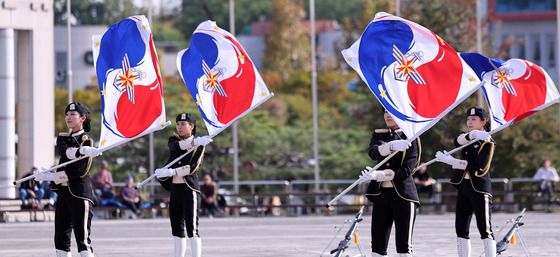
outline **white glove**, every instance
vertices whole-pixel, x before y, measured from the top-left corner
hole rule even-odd
[[[201,137],[197,137],[193,139],[193,143],[195,146],[206,145],[213,141],[213,139],[209,136],[203,136]]]
[[[50,174],[54,174],[49,171],[39,170],[35,175],[34,180],[39,182],[44,181],[51,181],[53,180],[53,176]]]
[[[370,167],[365,167],[367,168],[361,171],[361,175],[359,176],[358,181],[359,184],[366,183],[370,181],[378,179],[377,178],[377,173]]]
[[[96,157],[102,154],[102,152],[98,149],[94,147],[87,146],[83,146],[82,148],[81,146],[79,150],[80,154],[85,155],[89,157]]]
[[[485,140],[490,139],[491,135],[488,132],[480,130],[472,130],[474,131],[469,132],[469,137],[472,141],[473,139],[480,140]]]
[[[457,169],[462,170],[466,169],[468,162],[465,160],[457,159],[453,157],[448,153],[446,152],[438,151],[436,154],[436,161],[440,162],[445,163],[452,166],[453,169]]]
[[[386,156],[396,151],[404,151],[410,147],[412,145],[406,140],[393,140],[378,147],[379,152],[382,156]]]
[[[169,168],[159,168],[154,171],[156,172],[154,172],[157,178],[161,178],[170,177],[176,175],[175,169]]]
[[[389,169],[384,169],[386,170],[382,170],[374,171],[377,173],[376,177],[378,182],[390,181],[394,178],[395,174],[395,173],[393,170]]]

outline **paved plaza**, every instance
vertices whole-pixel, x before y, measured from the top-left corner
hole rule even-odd
[[[352,218],[352,215],[340,216],[274,217],[236,217],[210,219],[202,218],[200,222],[200,230],[203,241],[203,256],[210,257],[277,257],[320,256],[321,251],[331,239],[335,232],[335,225],[341,225],[345,219]],[[138,257],[172,256],[173,243],[171,238],[169,221],[165,219],[147,219],[143,220],[93,220],[92,243],[97,257],[133,256]],[[0,224],[0,257],[37,257],[54,256],[53,236],[54,224],[50,222],[36,222],[34,223],[18,223]],[[415,256],[420,257],[445,256],[455,256],[455,240],[453,224],[453,213],[442,215],[418,215],[414,233]],[[525,224],[522,228],[521,232],[532,256],[560,256],[560,214],[535,213],[531,212],[526,215]],[[370,218],[369,214],[359,226],[362,247],[368,252],[370,244]],[[482,246],[474,222],[471,227],[473,245],[473,257],[479,256],[482,252]],[[493,215],[494,225],[502,225],[508,219],[512,218],[515,214],[498,213]],[[501,256],[524,256],[521,245],[517,243]],[[390,256],[395,256],[394,239],[392,235],[389,247]],[[354,243],[347,253],[354,255],[359,251]],[[75,244],[73,239],[73,256],[77,256]],[[333,246],[344,236],[340,234]]]

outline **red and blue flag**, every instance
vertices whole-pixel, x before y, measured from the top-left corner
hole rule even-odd
[[[166,120],[162,80],[160,74],[157,56],[153,41],[149,21],[143,16],[133,16],[113,24],[101,37],[93,36],[93,50],[94,62],[100,91],[102,114],[102,124],[100,140],[100,148],[107,148],[139,136],[164,128],[166,124]]]
[[[485,82],[482,88],[488,104],[492,118],[491,124],[492,130],[515,123],[559,101],[560,97],[558,90],[552,79],[543,68],[529,61],[520,59],[511,59],[505,60],[490,58],[478,53],[461,53],[461,56],[476,73],[479,78]]]
[[[206,21],[201,23],[193,33],[190,43],[190,47],[179,52],[177,58],[177,66],[181,76],[198,108],[205,123],[210,136],[214,136],[229,126],[233,122],[261,104],[272,96],[247,53],[235,38],[228,32],[220,28],[212,21]]]
[[[390,114],[409,139],[421,134],[432,126],[448,112],[474,92],[481,86],[479,79],[470,67],[466,64],[455,50],[441,38],[431,31],[422,26],[410,21],[383,12],[376,14],[375,18],[367,27],[359,39],[350,48],[341,51],[346,61],[359,75],[382,105]]]

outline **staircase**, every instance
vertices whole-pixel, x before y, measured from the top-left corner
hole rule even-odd
[[[26,222],[54,221],[54,211],[50,210],[34,209],[21,209],[21,200],[17,199],[0,199],[0,223]],[[41,206],[43,206],[48,202],[41,202]]]

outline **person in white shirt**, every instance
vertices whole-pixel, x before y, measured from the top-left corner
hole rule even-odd
[[[532,179],[541,181],[539,189],[540,189],[538,194],[539,198],[543,193],[547,195],[547,210],[548,210],[553,201],[554,191],[554,182],[560,181],[560,178],[558,174],[556,168],[552,167],[552,163],[550,159],[545,159],[542,166],[538,169],[536,173]]]

